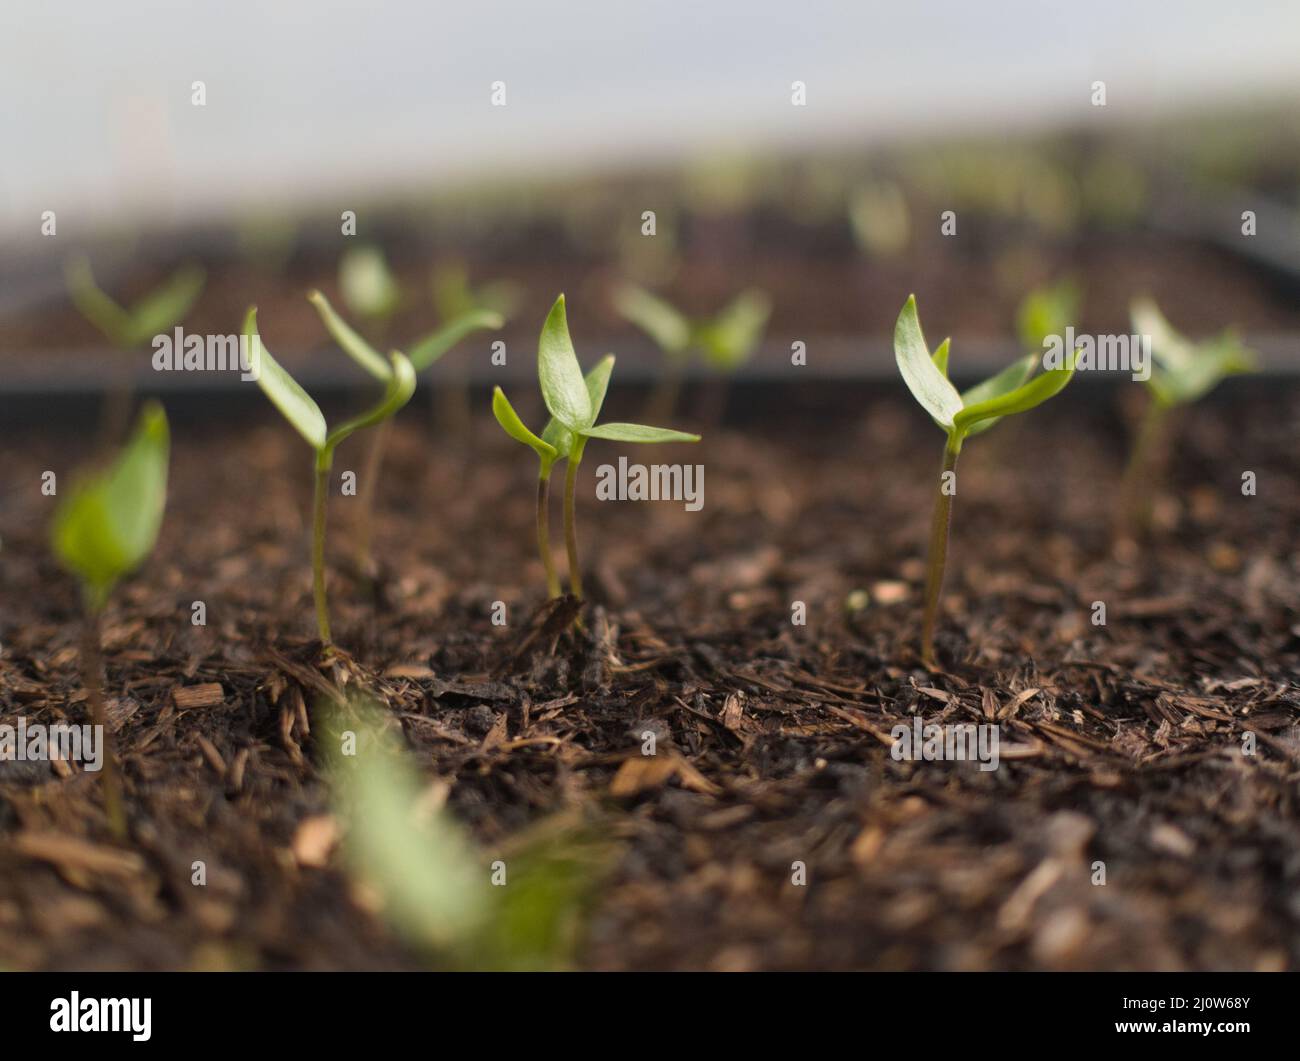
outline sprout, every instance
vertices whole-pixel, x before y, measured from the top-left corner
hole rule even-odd
[[[733,373],[752,356],[758,345],[771,309],[770,301],[764,292],[753,289],[743,292],[714,317],[693,321],[664,300],[635,285],[625,285],[616,291],[613,301],[618,312],[649,335],[668,357],[668,369],[647,409],[647,414],[654,418],[671,416],[675,407],[685,361],[691,350],[698,350],[708,366],[727,374]]]
[[[141,412],[134,435],[109,467],[81,479],[57,509],[52,526],[52,548],[60,564],[78,577],[82,585],[85,621],[81,660],[84,683],[93,724],[100,727],[107,748],[104,770],[105,801],[110,825],[117,839],[126,839],[126,821],[102,694],[100,616],[114,586],[148,557],[156,542],[165,506],[169,457],[169,430],[165,412],[157,402],[149,402]]]
[[[1149,518],[1150,481],[1159,475],[1160,452],[1175,408],[1196,402],[1229,376],[1257,371],[1257,359],[1254,352],[1243,346],[1231,328],[1216,337],[1195,344],[1173,329],[1152,300],[1144,298],[1136,300],[1130,310],[1134,328],[1138,336],[1150,336],[1152,361],[1146,383],[1151,397],[1139,426],[1121,486],[1118,531],[1122,536],[1131,528],[1142,529]]]
[[[634,443],[696,442],[700,436],[677,431],[628,423],[596,424],[606,393],[615,358],[608,354],[584,378],[568,331],[564,295],[555,302],[543,326],[539,342],[538,372],[543,398],[552,418],[539,439],[522,423],[500,387],[494,388],[493,413],[507,434],[534,449],[540,460],[537,521],[538,543],[551,597],[559,596],[559,586],[549,554],[547,523],[547,490],[552,467],[557,460],[568,459],[563,507],[565,536],[572,596],[583,598],[575,524],[575,491],[577,471],[588,439],[597,438]]]
[[[73,302],[84,317],[92,324],[119,350],[126,351],[146,345],[157,335],[171,329],[187,315],[204,286],[205,274],[200,266],[187,265],[177,270],[161,285],[127,309],[107,295],[96,283],[88,258],[83,254],[76,254],[65,262],[65,282]],[[115,443],[125,430],[130,412],[132,389],[128,376],[118,381],[111,394],[104,415],[104,438]]]
[[[949,339],[945,340],[931,356],[921,331],[914,297],[910,295],[897,320],[894,338],[896,358],[901,373],[911,393],[947,436],[931,532],[921,647],[921,661],[932,668],[935,664],[933,639],[945,569],[956,461],[966,437],[986,431],[1004,416],[1026,411],[1055,395],[1066,386],[1074,372],[1073,357],[1068,368],[1046,371],[1031,378],[1040,355],[1032,352],[971,389],[959,394],[948,378]]]
[[[413,345],[407,358],[416,376],[435,363],[469,333],[479,329],[498,329],[505,321],[498,312],[480,309],[469,309]],[[371,433],[362,473],[359,501],[360,517],[356,531],[357,563],[362,572],[372,572],[371,529],[377,487],[390,420],[385,417]],[[344,351],[364,369],[381,382],[387,382],[391,374],[388,362],[336,313],[325,296],[317,290],[307,295],[329,332]]]
[[[340,443],[357,430],[384,422],[406,404],[415,389],[415,372],[409,359],[399,351],[393,351],[386,362],[367,347],[345,345],[344,350],[364,369],[381,381],[385,387],[382,399],[369,410],[328,431],[324,417],[316,403],[270,354],[263,344],[257,329],[256,307],[250,307],[245,319],[243,333],[253,373],[261,390],[313,449],[315,456],[312,556],[314,602],[320,639],[326,647],[332,645],[324,575],[324,550],[328,483],[335,450]]]

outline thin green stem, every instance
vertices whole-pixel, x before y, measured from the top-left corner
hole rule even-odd
[[[103,697],[102,680],[101,635],[98,606],[88,605],[85,614],[81,657],[83,677],[92,724],[99,729],[104,750],[103,779],[106,812],[111,832],[119,842],[127,842],[128,830],[113,736],[110,731]]]
[[[538,549],[545,573],[549,598],[553,599],[560,596],[561,591],[559,579],[550,550],[548,501],[551,466],[543,462],[539,476],[537,494],[536,529]]]
[[[583,597],[581,574],[578,556],[575,517],[575,493],[577,473],[585,446],[586,439],[575,434],[570,451],[566,473],[563,513],[571,592],[580,601]]]
[[[326,593],[324,559],[327,503],[330,473],[332,462],[332,450],[326,449],[317,453],[313,507],[313,532],[312,547],[313,593],[319,633],[322,643],[328,647],[332,642]]]
[[[1168,425],[1170,406],[1152,397],[1140,422],[1131,453],[1121,481],[1116,536],[1122,538],[1145,531],[1149,522],[1151,490],[1160,473],[1159,457]]]
[[[363,576],[369,577],[374,569],[372,557],[372,529],[375,513],[378,482],[391,419],[382,420],[371,431],[363,469],[359,497],[360,509],[357,527],[357,563]]]
[[[928,667],[935,668],[934,639],[945,572],[951,517],[953,489],[949,488],[949,473],[954,471],[962,443],[950,437],[945,449],[944,458],[933,515],[931,527],[921,642],[921,660]]]

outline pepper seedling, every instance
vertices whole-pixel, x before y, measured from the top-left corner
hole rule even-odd
[[[1149,517],[1150,483],[1160,475],[1161,452],[1177,408],[1197,402],[1228,377],[1257,371],[1257,356],[1243,345],[1232,328],[1215,337],[1195,344],[1172,327],[1152,299],[1140,297],[1131,306],[1131,318],[1136,334],[1150,337],[1152,362],[1146,384],[1150,398],[1139,425],[1121,485],[1118,532],[1122,537],[1129,529],[1144,529]]]
[[[767,295],[755,289],[744,291],[712,318],[691,319],[663,299],[636,285],[624,285],[614,293],[614,306],[622,316],[645,332],[667,356],[668,367],[647,409],[647,414],[654,418],[671,416],[676,403],[686,360],[692,351],[698,351],[709,366],[725,374],[732,374],[752,356],[757,347],[771,310]]]
[[[413,370],[417,376],[438,361],[468,334],[481,329],[497,330],[505,323],[501,313],[471,307],[416,343],[407,356]],[[373,570],[371,554],[371,528],[377,488],[391,418],[385,418],[369,432],[369,443],[364,461],[358,501],[360,517],[356,530],[357,564],[364,573]],[[333,309],[327,298],[320,291],[313,291],[307,296],[333,338],[353,360],[375,378],[386,383],[391,373],[389,363]]]
[[[916,400],[947,435],[938,492],[932,521],[921,642],[921,662],[934,668],[934,634],[945,570],[957,460],[965,440],[992,427],[1001,417],[1029,410],[1055,395],[1067,385],[1074,372],[1074,356],[1067,367],[1033,375],[1040,353],[1029,353],[990,378],[959,394],[948,378],[949,339],[945,339],[931,355],[921,332],[914,295],[910,295],[898,318],[893,339],[900,374]]]
[[[165,508],[169,459],[169,426],[163,407],[154,401],[144,406],[133,435],[112,464],[79,480],[55,512],[51,536],[52,550],[62,566],[80,579],[85,619],[81,657],[84,684],[93,724],[100,728],[105,743],[104,784],[106,810],[112,831],[119,840],[125,840],[127,830],[118,771],[103,699],[100,619],[114,586],[146,560],[155,545]]]
[[[77,254],[68,259],[64,266],[65,283],[72,301],[84,318],[97,328],[117,350],[126,351],[148,345],[156,335],[166,332],[184,319],[202,291],[206,272],[198,265],[186,265],[173,272],[162,284],[128,308],[121,305],[102,290],[97,283],[86,254]],[[129,376],[125,376],[113,386],[104,415],[103,435],[110,442],[117,442],[125,430],[130,412],[132,389]]]
[[[549,558],[546,508],[547,486],[553,465],[560,459],[567,460],[563,508],[564,527],[571,594],[581,601],[583,594],[577,547],[575,512],[576,477],[588,440],[596,438],[633,443],[697,442],[700,435],[630,423],[597,424],[615,361],[614,355],[607,355],[584,377],[570,338],[564,295],[559,296],[547,317],[539,339],[538,372],[543,399],[552,418],[539,439],[522,423],[499,386],[494,391],[492,411],[508,435],[534,449],[540,460],[538,499],[538,543],[552,596],[558,596],[558,582]]]
[[[384,395],[372,408],[330,430],[318,405],[265,348],[257,328],[257,311],[254,305],[246,314],[243,333],[253,375],[264,394],[313,449],[315,456],[312,545],[313,594],[320,640],[327,649],[332,643],[324,571],[324,553],[328,488],[335,450],[340,443],[356,431],[384,422],[408,402],[415,389],[415,371],[409,359],[399,351],[392,351],[386,362],[367,347],[345,346],[345,351],[364,369],[384,384]]]
[[[389,320],[401,303],[400,287],[380,249],[371,245],[361,245],[348,250],[340,257],[338,279],[344,303],[354,316],[365,321],[380,331],[385,329]]]

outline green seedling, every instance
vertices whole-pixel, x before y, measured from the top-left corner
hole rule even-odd
[[[534,449],[540,460],[537,522],[539,546],[551,596],[558,596],[559,584],[550,558],[547,525],[547,486],[553,466],[559,460],[567,460],[563,508],[564,526],[571,594],[580,600],[583,596],[576,535],[575,512],[576,476],[588,441],[595,438],[634,443],[697,442],[700,436],[673,430],[628,423],[596,424],[616,358],[607,354],[584,378],[569,333],[563,294],[555,302],[543,326],[539,342],[538,373],[543,398],[552,418],[539,438],[524,425],[500,388],[494,388],[493,413],[507,434]]]
[[[52,548],[59,563],[81,582],[85,619],[81,657],[84,683],[93,724],[100,727],[105,742],[104,783],[106,808],[112,833],[120,840],[126,839],[127,827],[115,757],[103,699],[100,619],[114,586],[147,559],[156,542],[165,506],[169,460],[169,427],[163,407],[152,401],[143,408],[133,436],[110,466],[83,477],[60,504],[52,525]]]
[[[257,331],[257,307],[250,307],[244,320],[243,334],[253,374],[263,393],[307,442],[315,453],[312,546],[313,593],[320,640],[328,648],[332,643],[325,582],[324,557],[328,488],[335,450],[340,443],[357,431],[386,421],[408,402],[415,389],[415,372],[410,360],[399,351],[392,351],[386,361],[367,347],[344,345],[344,350],[364,369],[383,384],[384,392],[381,400],[368,410],[330,430],[317,404],[265,348]]]
[[[614,304],[619,313],[649,335],[667,357],[667,368],[647,409],[651,418],[670,417],[676,405],[686,361],[692,351],[697,351],[708,366],[725,375],[733,374],[754,354],[771,311],[770,299],[763,292],[753,289],[743,292],[715,316],[701,319],[689,318],[663,299],[635,285],[626,285],[615,291]]]
[[[1150,483],[1161,476],[1162,455],[1176,410],[1199,400],[1229,376],[1257,372],[1257,356],[1243,345],[1232,328],[1210,339],[1195,344],[1173,328],[1150,298],[1135,300],[1130,313],[1136,334],[1151,337],[1151,367],[1146,383],[1150,398],[1141,420],[1122,482],[1117,532],[1122,538],[1134,530],[1143,530],[1149,521]]]
[[[419,341],[411,349],[407,359],[417,376],[438,361],[468,334],[481,329],[498,330],[505,322],[500,313],[484,309],[470,308]],[[372,572],[371,533],[376,493],[391,418],[385,418],[371,431],[360,484],[359,517],[356,534],[357,564],[363,572]],[[326,297],[317,290],[307,295],[331,335],[343,350],[370,375],[385,383],[391,374],[389,363],[333,309]]]
[[[949,339],[945,339],[932,355],[921,332],[914,295],[909,297],[897,320],[894,337],[896,358],[902,377],[915,398],[947,436],[931,530],[920,656],[926,666],[935,667],[934,635],[946,564],[956,463],[965,439],[988,430],[1004,416],[1024,412],[1051,398],[1066,386],[1074,373],[1074,358],[1067,367],[1033,374],[1042,354],[1027,354],[999,373],[959,394],[948,378]]]
[[[342,852],[349,872],[379,898],[382,915],[408,946],[439,968],[478,969],[546,969],[566,966],[587,897],[604,872],[611,846],[560,821],[532,831],[490,854],[479,850],[448,810],[430,804],[428,780],[422,778],[391,725],[372,701],[357,695],[322,709],[319,746],[324,749],[333,805],[342,826]]]
[[[67,259],[64,266],[65,283],[74,304],[83,316],[103,334],[113,346],[122,351],[134,350],[150,344],[155,336],[171,329],[187,315],[204,287],[205,273],[200,266],[186,265],[177,270],[161,285],[128,308],[115,301],[98,286],[87,257],[82,253]],[[115,443],[124,431],[130,414],[132,391],[129,375],[123,375],[110,394],[104,415],[104,438]]]

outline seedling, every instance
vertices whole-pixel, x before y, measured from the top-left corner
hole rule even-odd
[[[505,320],[498,312],[470,308],[416,343],[407,358],[417,376],[430,367],[467,335],[478,329],[499,329]],[[387,417],[371,431],[360,484],[359,517],[357,528],[357,564],[364,573],[372,570],[371,531],[377,488],[390,421]],[[317,290],[307,295],[329,332],[344,351],[364,369],[381,382],[386,382],[391,374],[389,363],[334,310],[325,296]]]
[[[1150,298],[1136,299],[1130,311],[1136,334],[1151,337],[1152,365],[1146,383],[1150,398],[1140,422],[1121,487],[1118,533],[1144,528],[1149,520],[1150,483],[1161,474],[1162,453],[1171,427],[1170,422],[1178,408],[1196,402],[1229,376],[1257,371],[1257,356],[1243,345],[1231,328],[1214,338],[1196,344],[1176,331]]]
[[[313,595],[320,639],[327,648],[332,645],[324,571],[324,553],[328,488],[335,450],[342,441],[358,430],[384,422],[408,402],[415,388],[415,372],[410,360],[399,351],[392,351],[386,361],[364,345],[344,345],[344,350],[364,369],[385,385],[381,401],[368,410],[330,430],[317,404],[274,358],[262,343],[257,327],[257,307],[250,307],[244,320],[243,333],[253,373],[264,394],[306,441],[315,453],[312,547]]]
[[[540,460],[538,496],[538,543],[552,596],[558,596],[558,580],[549,557],[546,503],[550,472],[556,460],[567,459],[563,514],[571,593],[580,600],[583,596],[575,524],[575,493],[577,472],[588,440],[596,438],[633,443],[697,442],[700,436],[673,430],[628,423],[596,424],[604,400],[615,358],[608,354],[584,378],[568,330],[564,295],[559,296],[545,321],[539,341],[538,372],[543,398],[552,419],[539,439],[523,424],[499,387],[494,390],[493,411],[506,433],[534,449]]]
[[[148,345],[155,336],[172,328],[187,315],[204,286],[205,272],[200,266],[188,265],[176,270],[163,284],[127,309],[111,298],[96,283],[88,258],[81,253],[65,261],[65,282],[72,300],[82,315],[102,333],[121,352]],[[113,388],[104,415],[104,438],[115,443],[125,429],[130,411],[132,389],[127,375]]]
[[[110,466],[82,478],[58,507],[52,526],[52,549],[61,565],[80,579],[85,619],[81,657],[84,684],[93,724],[100,728],[105,742],[104,785],[106,808],[111,829],[119,841],[126,838],[127,828],[115,755],[103,699],[100,618],[114,586],[147,558],[156,542],[165,506],[169,460],[169,430],[165,411],[153,401],[143,408],[133,436]]]
[[[752,356],[757,347],[770,312],[770,299],[759,290],[744,291],[712,318],[691,319],[664,300],[637,286],[627,285],[615,292],[614,303],[620,314],[647,333],[667,356],[668,366],[646,411],[653,418],[671,416],[676,404],[686,360],[692,351],[698,351],[707,365],[726,375],[734,373]]]
[[[1023,298],[1018,307],[1016,318],[1016,330],[1023,349],[1043,351],[1045,339],[1049,336],[1063,334],[1068,326],[1076,322],[1081,298],[1079,287],[1075,281],[1067,278],[1053,285],[1036,288]]]
[[[948,379],[949,339],[945,339],[932,355],[927,348],[919,323],[914,295],[909,297],[897,320],[894,339],[897,364],[910,392],[947,436],[931,530],[920,656],[926,666],[935,667],[934,635],[946,563],[956,462],[966,439],[989,429],[1004,416],[1027,411],[1060,392],[1075,372],[1073,357],[1069,366],[1032,375],[1041,355],[1035,352],[1018,359],[1004,370],[960,394]]]

